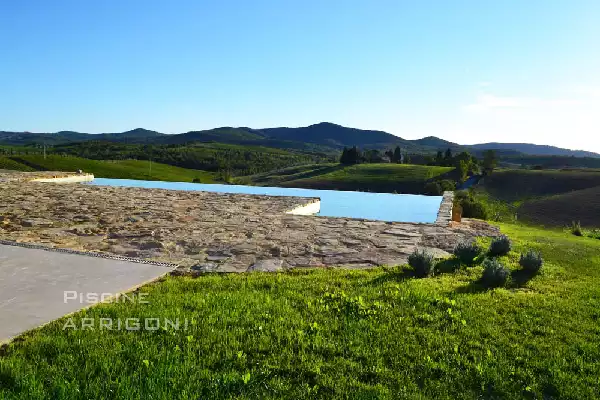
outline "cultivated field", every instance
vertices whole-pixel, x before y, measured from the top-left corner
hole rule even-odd
[[[507,201],[517,201],[544,196],[548,196],[558,194],[600,186],[600,173],[595,170],[585,171],[587,170],[553,170],[543,171],[521,170],[507,170],[503,171],[496,171],[490,176],[485,178],[484,183],[485,189],[496,198]]]
[[[476,191],[489,208],[491,219],[497,212],[506,220],[517,220],[525,223],[550,227],[564,227],[578,221],[585,227],[591,228],[600,227],[600,170],[555,170],[543,171],[509,170],[495,172],[490,176],[485,178]]]
[[[518,208],[518,213],[524,221],[546,226],[565,226],[570,225],[573,221],[580,222],[582,226],[591,228],[600,227],[600,185],[589,189],[579,190],[559,195],[546,197],[525,202]]]

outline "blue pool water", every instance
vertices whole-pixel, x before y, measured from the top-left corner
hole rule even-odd
[[[428,196],[401,194],[373,193],[346,191],[320,190],[289,188],[267,187],[214,184],[202,184],[179,182],[149,181],[135,180],[97,178],[88,184],[108,186],[120,186],[195,191],[281,196],[316,197],[321,198],[320,216],[359,218],[387,221],[402,222],[429,223],[435,222],[442,198],[441,196]]]

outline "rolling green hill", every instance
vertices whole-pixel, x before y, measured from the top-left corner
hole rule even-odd
[[[204,171],[182,168],[153,162],[134,160],[120,160],[108,161],[92,160],[78,157],[50,155],[45,159],[39,155],[24,155],[10,158],[10,160],[17,163],[17,167],[25,165],[30,170],[75,171],[79,169],[91,173],[100,178],[134,179],[190,182],[195,179],[203,183],[210,183],[215,180],[216,174]]]
[[[266,186],[296,187],[303,188],[340,190],[351,190],[381,192],[422,193],[426,182],[431,179],[438,178],[453,171],[453,168],[445,167],[398,164],[363,164],[348,166],[337,164],[314,164],[288,168],[263,174],[259,174],[248,177],[239,178],[236,182]]]

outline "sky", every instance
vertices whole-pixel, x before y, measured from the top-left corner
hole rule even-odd
[[[462,144],[489,142],[527,142],[600,152],[600,1],[596,0],[258,0],[193,0],[11,1],[0,1],[0,130],[43,132],[70,130],[93,133],[123,131],[141,127],[171,134],[224,126],[246,126],[255,128],[304,126],[325,121],[356,128],[382,130],[407,139],[436,136]]]

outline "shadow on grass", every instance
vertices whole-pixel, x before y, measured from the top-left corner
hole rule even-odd
[[[404,266],[390,267],[384,267],[383,269],[384,273],[371,281],[372,284],[380,284],[388,282],[401,282],[408,279],[423,279],[427,277],[418,276],[412,267],[408,265],[402,265]],[[447,273],[452,273],[461,268],[460,261],[455,258],[449,258],[437,261],[434,267],[434,275],[446,274]]]
[[[323,175],[340,170],[348,166],[340,164],[339,165],[329,166],[318,166],[311,170],[303,172],[278,175],[275,175],[276,178],[279,178],[280,182],[286,182],[304,179],[308,179],[316,176]],[[255,178],[255,182],[261,183],[262,182],[268,182],[274,178],[274,176],[268,175]]]
[[[513,270],[511,273],[511,282],[510,287],[514,287],[519,288],[524,286],[532,279],[537,275],[537,272],[533,272],[521,269],[517,270]]]
[[[480,278],[476,281],[470,282],[470,283],[464,286],[458,287],[455,291],[456,293],[465,294],[472,294],[485,292],[494,288],[489,287],[482,282]]]
[[[370,284],[378,285],[390,282],[396,282],[394,283],[402,282],[408,279],[417,278],[416,274],[412,268],[408,266],[399,266],[397,267],[390,267],[388,268],[384,267],[382,274],[378,276],[374,279],[370,281]]]
[[[436,264],[435,268],[436,274],[452,273],[460,269],[461,265],[459,260],[453,257],[441,260]]]
[[[511,279],[503,287],[507,289],[518,289],[523,287],[532,279],[537,275],[537,272],[533,272],[520,269],[511,271]],[[496,287],[486,285],[481,278],[476,281],[472,282],[467,285],[457,288],[456,291],[458,293],[479,293],[494,289]]]

